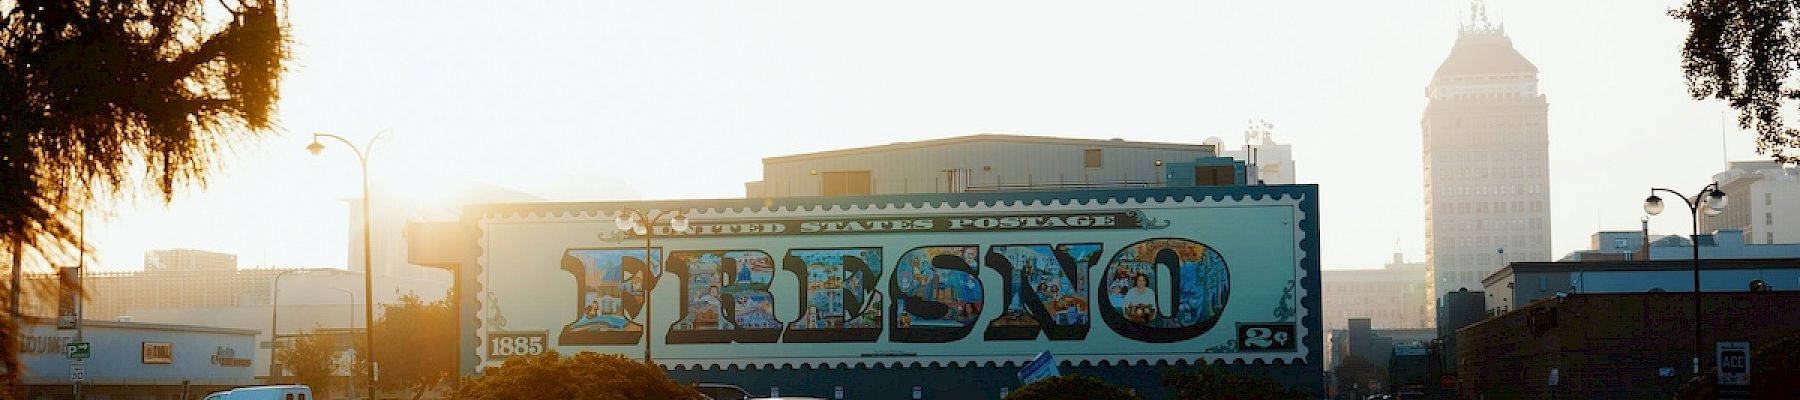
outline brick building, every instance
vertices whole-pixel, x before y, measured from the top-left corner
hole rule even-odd
[[[1482,321],[1458,331],[1459,390],[1463,398],[1509,399],[1514,398],[1669,398],[1676,388],[1691,377],[1689,366],[1694,344],[1694,305],[1692,293],[1662,292],[1654,293],[1576,294],[1545,299]],[[1800,292],[1738,292],[1734,293],[1705,293],[1702,304],[1702,337],[1708,345],[1703,357],[1712,357],[1711,344],[1717,340],[1748,340],[1755,346],[1800,332]],[[1550,385],[1553,368],[1556,372],[1558,385]]]

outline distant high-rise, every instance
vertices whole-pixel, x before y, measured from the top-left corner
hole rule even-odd
[[[1551,260],[1548,162],[1547,98],[1538,91],[1538,69],[1515,49],[1503,28],[1488,21],[1484,10],[1477,6],[1468,25],[1463,27],[1448,58],[1439,67],[1426,91],[1429,101],[1422,118],[1428,290],[1434,298],[1462,288],[1480,289],[1482,279],[1508,262]]]

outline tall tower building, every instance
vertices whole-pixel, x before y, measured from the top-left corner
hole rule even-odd
[[[1427,289],[1433,298],[1432,305],[1447,292],[1465,288],[1480,290],[1481,280],[1508,262],[1551,260],[1548,161],[1547,99],[1538,91],[1538,69],[1514,48],[1503,27],[1490,23],[1478,2],[1446,60],[1440,65],[1426,91],[1429,101],[1422,118],[1425,207],[1426,211]]]

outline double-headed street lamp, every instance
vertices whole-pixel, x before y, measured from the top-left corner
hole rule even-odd
[[[374,347],[375,347],[373,324],[372,278],[371,245],[370,225],[372,220],[370,212],[370,197],[368,173],[368,151],[372,150],[373,144],[387,131],[383,130],[372,137],[366,145],[361,148],[343,137],[326,133],[314,133],[312,143],[307,146],[307,150],[315,155],[321,154],[325,146],[318,141],[321,136],[337,140],[345,144],[357,156],[361,174],[362,194],[361,198],[363,255],[365,278],[365,359],[369,366],[369,373],[367,379],[367,391],[369,399],[375,399],[376,368]]]
[[[645,292],[644,327],[645,334],[644,351],[644,362],[652,365],[651,347],[654,337],[651,333],[653,328],[651,317],[653,304],[650,287],[655,281],[655,266],[652,256],[652,238],[658,235],[655,224],[659,220],[665,217],[670,217],[668,226],[673,234],[683,234],[691,231],[689,221],[683,214],[675,210],[663,210],[652,213],[629,208],[619,210],[614,222],[620,233],[614,238],[620,241],[624,240],[627,233],[640,237],[644,240],[644,261],[647,269],[642,276],[643,284],[640,289]]]
[[[1728,200],[1725,192],[1715,182],[1703,187],[1692,199],[1674,190],[1662,188],[1651,188],[1651,194],[1644,203],[1644,211],[1650,215],[1659,215],[1664,209],[1664,204],[1656,192],[1661,191],[1670,193],[1682,199],[1690,210],[1692,229],[1691,234],[1694,314],[1694,336],[1693,373],[1700,374],[1704,348],[1704,342],[1702,338],[1701,309],[1700,267],[1699,260],[1698,219],[1703,213],[1707,216],[1716,216],[1726,207]]]

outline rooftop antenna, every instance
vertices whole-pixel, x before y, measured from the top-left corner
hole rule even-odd
[[[1727,150],[1728,134],[1728,128],[1726,124],[1726,110],[1721,110],[1720,122],[1721,132],[1721,160],[1724,164],[1723,169],[1729,171],[1731,168],[1730,162]]]

